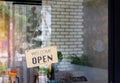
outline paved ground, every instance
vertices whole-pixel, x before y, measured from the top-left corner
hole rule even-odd
[[[96,68],[84,66],[75,65],[71,65],[71,70],[68,71],[78,71],[83,72],[86,77],[87,77],[88,81],[98,80],[101,81],[106,81],[103,83],[107,83],[108,77],[108,71],[104,69]]]
[[[80,82],[71,82],[74,83],[109,83],[107,81],[103,81],[99,80],[100,81],[92,81]]]

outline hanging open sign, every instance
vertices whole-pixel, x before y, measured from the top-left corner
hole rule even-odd
[[[28,68],[33,67],[40,66],[42,64],[49,64],[58,62],[57,51],[57,46],[49,46],[51,47],[40,48],[36,49],[28,50],[25,51],[26,57],[27,66]]]

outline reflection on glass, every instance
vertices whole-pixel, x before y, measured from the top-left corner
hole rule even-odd
[[[29,82],[30,83],[36,82],[38,74],[38,67],[34,68],[29,68],[31,69],[24,68],[26,67],[25,60],[25,50],[37,48],[44,47],[50,45],[51,27],[51,23],[47,22],[51,20],[48,19],[51,19],[51,16],[50,11],[49,13],[47,12],[52,10],[50,9],[52,8],[45,6],[46,7],[42,7],[38,5],[25,5],[15,4],[14,7],[15,17],[14,15],[15,21],[15,25],[14,30],[15,40],[16,56],[15,54],[16,58],[16,63],[22,61],[23,66],[24,70],[22,70],[18,71],[23,73],[21,74],[20,75],[20,79],[21,83],[23,80],[25,83]],[[18,64],[15,65],[18,66]],[[22,78],[23,76],[24,80]],[[47,20],[45,19],[47,18]],[[21,60],[20,58],[21,56]]]
[[[8,65],[8,32],[9,20],[6,19],[9,19],[9,15],[7,11],[6,13],[8,7],[6,7],[8,6],[3,3],[5,2],[0,1],[0,77],[1,75],[3,70],[7,69]]]
[[[60,3],[59,2],[56,2],[54,4],[56,6],[57,5],[57,7],[52,6],[52,9],[51,8],[50,6],[40,6],[40,5],[13,4],[0,2],[0,32],[2,33],[0,34],[0,71],[4,70],[5,69],[7,68],[8,63],[7,59],[10,59],[8,58],[8,53],[9,55],[15,55],[14,59],[13,58],[11,60],[15,60],[15,64],[14,64],[16,68],[20,73],[18,76],[20,78],[20,83],[33,83],[33,82],[36,82],[37,76],[38,75],[38,67],[29,69],[26,68],[25,53],[25,50],[27,50],[27,49],[34,49],[34,48],[56,45],[58,46],[58,51],[61,52],[63,56],[62,60],[54,65],[53,67],[55,71],[55,80],[53,80],[51,82],[57,81],[59,83],[70,83],[70,82],[81,81],[81,82],[89,83],[97,83],[97,82],[107,83],[108,80],[108,8],[107,8],[107,4],[108,4],[107,0],[75,0],[75,3],[73,3],[72,1],[69,1],[69,3],[60,1]],[[8,31],[11,32],[11,34],[13,33],[10,31],[8,29],[12,30],[14,28],[14,41],[11,39],[11,41],[9,43],[11,42],[11,44],[10,45],[14,44],[14,51],[13,51],[13,54],[12,51],[8,52]],[[11,47],[9,48],[10,50],[13,50],[13,47]],[[51,13],[53,17],[51,21]],[[79,2],[81,5],[78,5]],[[12,38],[13,36],[11,35],[11,37],[10,38]],[[14,19],[14,22],[13,22],[13,19]],[[51,25],[51,23],[54,23]],[[4,65],[4,68],[3,68],[3,65]],[[11,8],[11,6],[13,7]],[[12,8],[14,8],[13,10]],[[49,3],[48,4],[49,5]],[[52,12],[51,11],[52,10]],[[12,16],[13,15],[13,17]],[[52,28],[51,27],[52,26]]]

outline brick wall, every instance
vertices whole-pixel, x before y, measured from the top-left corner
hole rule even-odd
[[[82,17],[83,15],[83,11],[82,13],[83,8],[82,4],[83,0],[44,0],[42,1],[43,5],[50,5],[51,7],[52,21],[51,19],[52,23],[51,28],[52,28],[51,43],[52,45],[56,45],[58,46],[58,50],[61,51],[65,58],[66,57],[70,55],[68,54],[74,54],[72,53],[79,55],[77,56],[81,56],[83,53],[83,45],[82,43],[84,39],[82,37],[83,33],[84,35],[83,29],[84,27],[82,23],[83,21]],[[65,69],[65,67],[68,67],[69,62],[67,62],[67,59],[63,59],[63,60],[60,64],[65,66],[61,66],[60,65],[61,69]]]

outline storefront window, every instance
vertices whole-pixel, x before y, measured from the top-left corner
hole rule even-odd
[[[94,83],[100,82],[101,83],[107,83],[108,79],[108,1],[106,0],[63,0],[59,1],[53,0],[42,0],[42,4],[38,4],[38,3],[33,4],[32,2],[26,3],[18,3],[3,1],[0,2],[0,32],[1,30],[0,37],[0,73],[2,77],[2,71],[6,70],[15,69],[18,71],[17,76],[18,79],[19,77],[19,83],[36,83],[41,81],[36,78],[40,77],[41,73],[45,75],[43,76],[48,78],[44,78],[51,83],[71,83],[75,82]],[[57,63],[53,63],[51,67],[52,68],[37,68],[39,67],[31,68],[27,68],[25,53],[26,50],[41,48],[49,46],[53,46],[53,45],[57,46],[58,59],[59,59]],[[42,70],[43,70],[47,71],[47,75],[46,72],[38,72]],[[4,63],[4,68],[3,66]]]

